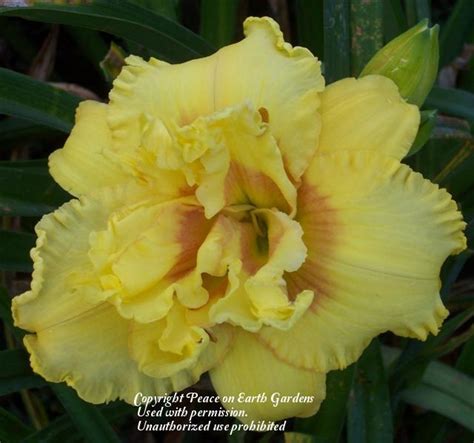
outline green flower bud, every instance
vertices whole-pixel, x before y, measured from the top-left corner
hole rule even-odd
[[[361,76],[372,74],[383,75],[393,80],[399,88],[401,96],[411,103],[421,106],[425,100],[435,81],[438,70],[439,54],[438,33],[439,29],[438,25],[430,28],[426,19],[391,41],[376,53],[363,70]]]

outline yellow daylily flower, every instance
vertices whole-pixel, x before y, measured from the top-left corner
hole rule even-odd
[[[33,369],[51,382],[67,381],[86,402],[99,403],[121,398],[132,404],[135,394],[160,395],[192,386],[207,370],[217,394],[225,398],[224,407],[245,410],[244,422],[314,415],[325,396],[325,373],[354,363],[374,336],[386,331],[423,340],[436,332],[448,314],[439,297],[439,270],[445,258],[466,248],[463,219],[450,195],[400,163],[412,144],[419,124],[419,109],[403,101],[394,82],[378,75],[344,79],[325,88],[319,62],[308,50],[286,44],[276,22],[268,18],[249,18],[244,22],[245,38],[211,56],[177,65],[131,56],[114,84],[108,105],[85,100],[77,110],[75,126],[64,147],[50,156],[50,172],[58,183],[76,197],[38,222],[31,290],[13,299],[14,324],[30,332],[25,338]],[[243,404],[231,400],[242,392],[249,396],[264,394],[265,401]],[[297,395],[308,400],[271,402],[273,392],[281,399]]]

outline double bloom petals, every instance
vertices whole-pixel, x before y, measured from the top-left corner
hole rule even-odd
[[[325,88],[318,61],[308,50],[286,44],[278,27],[271,19],[246,19],[244,40],[209,57],[178,65],[131,56],[114,84],[109,104],[84,101],[77,110],[76,124],[64,148],[50,156],[50,171],[59,184],[77,197],[38,222],[31,290],[14,299],[13,309],[16,325],[33,333],[24,338],[34,370],[52,382],[66,381],[86,400],[95,403],[121,398],[131,403],[137,391],[151,396],[181,390],[192,385],[208,370],[216,392],[227,399],[223,405],[247,410],[243,422],[313,415],[325,395],[325,373],[354,363],[374,336],[386,331],[424,340],[430,332],[435,334],[448,313],[439,298],[439,269],[446,257],[465,249],[464,223],[450,195],[400,163],[412,144],[419,125],[419,108],[404,102],[392,80],[379,76],[341,80]],[[312,402],[233,404],[230,397],[239,393],[313,396]]]

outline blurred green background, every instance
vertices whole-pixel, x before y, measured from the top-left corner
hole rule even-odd
[[[472,252],[474,228],[474,144],[472,130],[474,115],[474,0],[104,0],[49,2],[0,0],[0,245],[0,442],[205,442],[332,442],[369,443],[403,442],[472,443],[474,436],[474,284]],[[10,298],[28,289],[32,267],[29,252],[35,240],[33,228],[39,217],[71,198],[54,183],[47,170],[47,156],[62,145],[73,124],[75,107],[80,100],[90,98],[104,101],[126,53],[158,57],[170,62],[179,62],[210,54],[220,47],[242,38],[242,20],[249,15],[269,15],[279,22],[287,41],[310,48],[323,62],[327,84],[346,76],[357,76],[376,51],[393,38],[425,18],[440,26],[440,66],[438,80],[423,106],[425,111],[417,142],[420,150],[404,160],[425,176],[450,191],[459,204],[466,220],[469,249],[447,261],[442,271],[442,297],[451,313],[438,336],[421,343],[387,334],[373,341],[360,360],[345,370],[329,373],[326,400],[316,417],[289,421],[286,434],[237,433],[230,437],[223,433],[137,433],[136,409],[120,402],[97,406],[84,403],[66,386],[49,384],[32,373],[21,342],[22,332],[11,325]]]

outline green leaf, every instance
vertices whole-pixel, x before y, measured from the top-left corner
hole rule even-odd
[[[431,20],[430,1],[432,0],[415,0],[416,12],[416,17],[417,17],[416,21],[420,21],[424,19],[426,19]]]
[[[174,21],[178,21],[177,8],[177,4],[179,0],[132,0],[132,2],[142,7],[153,11],[158,14],[168,18]]]
[[[425,343],[414,364],[422,364],[426,362],[425,367],[432,358],[439,358],[451,352],[469,340],[473,335],[474,331],[474,327],[472,327],[459,334],[453,336],[461,327],[471,320],[474,315],[474,306],[471,306],[445,322],[437,336],[430,336]]]
[[[417,135],[410,150],[406,156],[409,157],[413,155],[419,151],[428,141],[430,137],[435,126],[436,122],[437,110],[427,110],[421,112],[420,123]]]
[[[347,430],[349,443],[363,442],[372,443],[393,442],[393,427],[389,391],[381,354],[379,342],[376,338],[365,351],[357,365],[357,370],[348,405],[348,421]]]
[[[238,429],[238,430],[232,433],[232,435],[229,434],[227,437],[227,443],[245,443],[246,439],[246,435],[248,435],[248,431],[246,431],[242,429]],[[237,419],[234,419],[232,422],[233,425],[234,423],[238,425],[241,422]],[[263,443],[262,442],[263,439],[260,439],[259,443]]]
[[[459,88],[466,90],[474,94],[474,57],[471,56],[469,60],[465,59],[468,61],[467,66],[466,66],[458,72],[457,84]],[[465,55],[464,51],[468,50],[474,43],[474,27],[473,27],[467,40],[466,41],[467,45],[461,54],[461,57],[464,59]]]
[[[459,348],[471,339],[474,335],[474,326],[471,326],[470,328],[462,333],[457,335],[449,340],[441,346],[435,349],[433,353],[435,353],[440,356],[443,356],[449,354],[455,350]]]
[[[437,336],[429,336],[427,340],[423,343],[418,341],[408,341],[405,347],[395,360],[390,369],[390,374],[394,391],[398,391],[406,385],[414,385],[418,383],[422,377],[431,359],[439,357],[452,350],[450,348],[455,342],[457,338],[450,339],[456,332],[460,328],[473,317],[474,308],[462,312],[446,321]]]
[[[63,441],[71,442],[84,441],[80,434],[77,433],[74,424],[68,415],[64,415],[49,423],[46,427],[24,439],[21,443],[57,443]],[[120,402],[115,402],[110,404],[98,407],[100,411],[109,422],[115,422],[128,415],[135,415],[135,409],[133,406]]]
[[[38,388],[46,385],[47,383],[44,379],[33,373],[30,366],[28,353],[22,349],[0,351],[0,360],[2,363],[0,366],[0,396],[5,395],[25,389]]]
[[[349,0],[324,0],[324,75],[327,83],[329,84],[350,75],[350,15]]]
[[[4,323],[13,333],[20,341],[24,335],[24,331],[14,326],[13,321],[11,309],[11,300],[7,293],[6,289],[0,286],[0,318]]]
[[[31,272],[32,268],[32,262],[29,255],[29,252],[35,243],[35,236],[27,233],[21,232],[0,230],[0,269],[2,270],[26,272]]]
[[[36,171],[44,174],[47,173],[48,167],[48,159],[38,159],[34,160],[27,160],[5,161],[0,161],[0,168],[26,169],[30,171]]]
[[[81,400],[72,389],[63,384],[50,384],[52,389],[69,415],[78,430],[89,443],[106,443],[110,442],[117,443],[120,441],[98,408]]]
[[[445,272],[444,278],[442,278],[443,284],[440,293],[442,300],[448,299],[452,287],[456,281],[464,266],[467,260],[473,255],[473,250],[468,249],[451,259],[449,267]]]
[[[447,365],[437,362],[432,362],[425,371],[420,385],[406,390],[401,393],[402,399],[407,402],[426,409],[437,412],[447,417],[473,431],[474,431],[474,379]]]
[[[408,25],[400,0],[386,0],[383,2],[384,26],[384,42],[387,43],[408,29]]]
[[[26,437],[34,432],[34,430],[24,424],[14,415],[9,412],[3,408],[0,408],[0,441],[3,443],[15,443],[20,441]]]
[[[404,0],[405,11],[407,19],[408,27],[412,27],[417,23],[417,19],[416,4],[414,0]]]
[[[309,49],[320,59],[324,59],[324,36],[323,13],[323,1],[305,0],[296,0],[295,7],[298,44]]]
[[[469,429],[474,430],[474,379],[447,365],[433,360],[428,366],[423,375],[419,384],[402,391],[402,399],[407,402],[441,414],[461,424]],[[393,364],[401,354],[400,349],[383,346],[382,351],[383,359],[386,367]]]
[[[49,174],[47,169],[30,168],[0,167],[0,215],[40,216],[44,214],[52,211],[65,202],[71,197],[57,185]]]
[[[450,157],[449,162],[444,163],[442,169],[433,177],[433,181],[448,189],[451,194],[458,198],[470,190],[474,184],[474,175],[471,173],[474,166],[474,138],[471,138],[463,140],[459,138],[458,143],[459,149]],[[453,147],[455,144],[455,139],[450,143]]]
[[[443,88],[434,86],[427,98],[425,104],[425,108],[435,108],[443,113],[468,119],[469,120],[474,120],[474,94],[459,89]]]
[[[13,328],[13,321],[11,311],[11,301],[8,295],[8,293],[4,287],[0,286],[0,318],[8,328]]]
[[[474,431],[474,421],[472,417],[474,416],[474,407],[469,406],[463,402],[453,397],[447,393],[437,388],[423,384],[422,383],[420,386],[408,389],[402,393],[402,398],[405,402],[433,411],[450,418],[454,421],[464,426],[469,429]]]
[[[474,140],[467,122],[450,117],[439,116],[430,138],[426,146],[409,160],[413,167],[427,178],[447,189],[461,205],[463,209],[465,205],[464,198],[468,198],[474,185],[474,176],[471,172],[474,165]]]
[[[179,24],[148,9],[143,8],[125,0],[91,0],[86,2],[62,4],[32,0],[27,7],[0,7],[0,14],[20,17],[36,21],[51,23],[56,23],[93,29],[109,33],[132,41],[148,48],[168,61],[179,62],[202,56],[208,55],[214,51],[214,47],[199,36]]]
[[[332,371],[327,375],[326,388],[327,395],[317,414],[309,418],[303,419],[296,419],[295,424],[295,431],[316,436],[315,443],[333,443],[338,441],[344,425],[346,414],[346,406],[355,373],[355,364],[341,371]]]
[[[369,61],[374,55],[383,45],[383,2],[376,0],[351,0],[351,32],[352,38],[351,65],[352,75],[358,76]]]
[[[439,358],[442,354],[438,351],[441,346],[455,334],[455,332],[472,319],[474,315],[474,305],[463,311],[445,321],[439,332],[436,336],[430,336],[426,341],[423,348],[422,358]]]
[[[472,192],[474,184],[474,176],[472,173],[474,166],[474,140],[464,143],[457,155],[452,159],[452,163],[443,168],[436,180],[441,186],[447,188],[448,190],[462,206],[463,209],[464,205],[464,197],[469,197]]]
[[[102,36],[98,32],[87,29],[71,26],[66,26],[65,29],[71,35],[81,52],[82,57],[87,58],[96,70],[100,71],[99,63],[104,57],[108,51],[108,47]]]
[[[30,121],[16,118],[6,118],[0,121],[0,149],[13,145],[19,141],[38,139],[46,140],[53,136],[57,136],[57,132],[48,127],[39,125]]]
[[[473,366],[474,358],[474,337],[471,337],[469,341],[465,344],[460,354],[456,363],[456,368],[459,370],[472,377],[474,377],[474,364]]]
[[[443,66],[453,61],[461,51],[464,43],[467,42],[467,38],[469,33],[472,28],[472,24],[474,20],[474,10],[472,0],[457,0],[455,7],[451,13],[447,22],[441,30],[440,41],[440,66]]]
[[[201,0],[201,21],[200,32],[203,37],[219,48],[229,44],[234,40],[236,34],[237,14],[239,4],[239,0],[228,0],[224,1],[218,0]]]
[[[72,126],[74,119],[74,111],[79,101],[79,99],[61,90],[52,87],[47,84],[10,70],[0,68],[0,114],[5,114],[33,121],[39,124],[54,128],[64,132],[69,132]],[[0,7],[0,12],[4,9]]]

